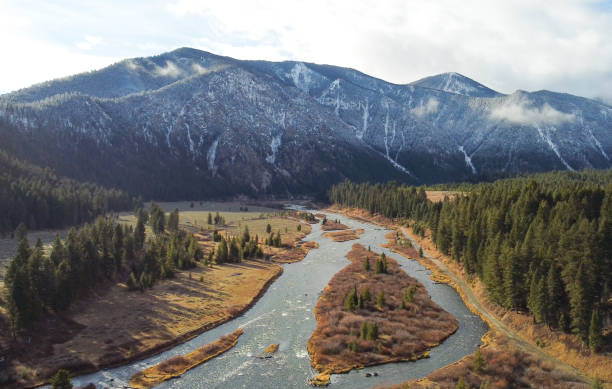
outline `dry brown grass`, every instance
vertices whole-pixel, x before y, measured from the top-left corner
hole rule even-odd
[[[350,229],[349,228],[349,227],[341,223],[337,223],[337,222],[331,220],[327,220],[326,224],[322,225],[322,230],[325,231],[344,230]]]
[[[444,198],[447,197],[451,200],[455,198],[457,196],[463,193],[464,192],[450,191],[425,191],[427,199],[430,201],[435,203],[444,201]]]
[[[328,232],[324,234],[323,235],[331,239],[336,242],[343,242],[352,240],[359,239],[359,236],[356,231],[350,230],[345,230],[343,231],[338,231]]]
[[[238,339],[243,333],[243,329],[240,329],[230,334],[223,336],[216,341],[203,346],[188,354],[183,356],[175,356],[156,365],[137,373],[132,376],[129,383],[131,387],[146,389],[152,387],[170,379],[180,376],[189,370],[227,351],[236,345]]]
[[[334,276],[324,291],[315,308],[315,314],[318,324],[308,343],[308,350],[311,355],[313,367],[320,372],[342,373],[359,367],[397,361],[415,360],[427,355],[427,350],[437,345],[457,330],[458,324],[457,320],[434,303],[423,286],[417,281],[406,274],[392,258],[387,258],[388,274],[374,274],[374,264],[377,254],[366,249],[361,245],[355,244],[347,256],[351,263]],[[364,308],[350,312],[346,310],[344,303],[345,297],[356,285],[359,293],[363,293],[368,286],[373,299]],[[379,329],[379,338],[375,340],[360,339],[361,326],[363,322],[376,323]],[[404,291],[411,287],[415,287],[414,301],[408,304],[407,309],[400,308]],[[386,303],[380,310],[376,305],[376,299],[383,290],[386,297]],[[366,271],[363,265],[366,257],[370,257],[371,271]],[[349,350],[348,346],[351,341],[357,342],[358,352]]]
[[[488,388],[510,389],[517,388],[534,388],[587,389],[589,385],[543,361],[536,358],[532,355],[515,349],[503,336],[485,336],[485,345],[480,348],[484,363],[484,368],[474,372],[474,355],[469,355],[454,363],[435,371],[424,379],[410,381],[400,385],[390,386],[380,386],[379,389],[415,389],[436,388],[455,389],[458,381],[461,377],[469,387],[476,388],[481,387],[482,383],[488,382]]]
[[[177,273],[176,277],[159,283],[145,293],[128,292],[126,284],[108,285],[108,290],[80,301],[62,316],[51,317],[31,333],[31,345],[22,340],[14,345],[8,368],[13,372],[25,371],[12,386],[21,387],[41,383],[61,366],[75,373],[83,373],[97,370],[105,366],[120,364],[147,356],[183,342],[240,314],[254,303],[272,281],[282,273],[282,267],[276,263],[249,260],[236,264],[215,265],[211,268],[200,266],[188,272]],[[2,333],[2,337],[9,335],[7,331]],[[201,275],[204,282],[198,281]]]

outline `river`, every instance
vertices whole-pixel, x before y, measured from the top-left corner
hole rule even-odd
[[[227,352],[191,370],[179,378],[162,383],[158,388],[308,388],[308,379],[317,374],[311,367],[306,345],[316,326],[313,310],[322,291],[334,274],[349,263],[345,256],[356,242],[396,259],[405,271],[424,285],[435,302],[458,319],[460,329],[439,346],[431,350],[430,358],[412,362],[394,363],[371,367],[345,374],[332,375],[330,388],[367,388],[385,383],[397,384],[407,380],[424,377],[436,369],[452,363],[475,351],[488,327],[479,317],[471,313],[455,290],[448,285],[435,283],[429,279],[430,272],[416,261],[407,259],[380,246],[387,241],[384,236],[388,230],[372,224],[360,222],[340,215],[329,214],[327,218],[336,219],[354,229],[361,228],[365,231],[358,240],[339,243],[323,236],[320,224],[312,225],[312,232],[304,239],[319,243],[319,248],[311,250],[302,262],[284,265],[284,272],[252,308],[239,317],[174,348],[155,356],[123,366],[75,378],[72,383],[77,387],[92,382],[98,387],[119,388],[127,387],[130,377],[137,372],[173,356],[187,353],[241,327],[244,331],[236,346]],[[256,358],[266,347],[274,343],[280,343],[279,350],[269,359]],[[365,377],[365,372],[378,373],[377,377]]]

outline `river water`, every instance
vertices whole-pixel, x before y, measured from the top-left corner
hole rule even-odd
[[[313,310],[322,291],[334,274],[349,263],[345,256],[356,242],[396,259],[407,273],[424,284],[434,301],[459,320],[459,330],[440,345],[431,350],[430,358],[412,362],[394,363],[371,367],[345,374],[332,375],[330,388],[367,388],[385,383],[397,384],[407,380],[424,377],[436,369],[452,363],[475,351],[488,327],[480,318],[470,312],[454,289],[445,284],[437,284],[429,279],[430,272],[416,261],[407,259],[380,246],[387,241],[384,236],[388,231],[378,226],[353,220],[340,215],[329,214],[327,218],[339,220],[353,229],[360,228],[365,230],[358,240],[339,243],[323,236],[320,224],[312,225],[312,232],[304,239],[319,243],[319,248],[311,250],[302,262],[284,265],[284,272],[252,308],[237,318],[156,356],[123,366],[76,378],[72,381],[76,387],[92,382],[98,387],[119,388],[127,387],[130,377],[137,372],[171,357],[187,353],[241,327],[244,331],[236,346],[227,352],[191,370],[179,378],[160,384],[160,388],[300,388],[308,387],[308,379],[317,374],[311,367],[306,345],[316,326]],[[269,359],[256,358],[266,347],[274,343],[280,343],[278,351]],[[364,377],[366,372],[378,373],[377,377]]]

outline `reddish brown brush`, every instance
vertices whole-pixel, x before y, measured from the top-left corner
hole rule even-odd
[[[326,224],[322,225],[322,230],[325,231],[341,230],[345,230],[349,228],[349,227],[343,224],[328,220],[327,220]]]
[[[408,382],[400,385],[389,387],[377,387],[392,389],[420,389],[433,387],[453,389],[457,387],[458,381],[460,377],[467,387],[475,388],[482,387],[502,389],[521,388],[579,388],[586,389],[590,386],[580,380],[550,366],[544,361],[522,351],[514,350],[507,344],[502,344],[497,342],[481,348],[483,366],[479,369],[475,369],[475,355],[469,355],[457,362],[437,370],[422,380]]]
[[[313,367],[319,371],[344,372],[352,368],[395,361],[414,360],[424,356],[428,349],[438,344],[457,330],[458,324],[456,319],[433,302],[422,284],[407,275],[392,258],[387,258],[387,273],[375,274],[375,263],[379,255],[366,249],[361,244],[355,244],[347,256],[352,263],[335,275],[323,293],[315,309],[318,325],[307,346],[312,358]],[[358,294],[363,294],[366,288],[370,289],[371,298],[362,309],[358,308],[351,312],[345,307],[345,298],[356,286]],[[379,336],[374,340],[366,340],[360,336],[363,322],[377,325]],[[411,288],[415,289],[412,301],[402,304],[405,292]],[[384,291],[386,301],[381,308],[377,306],[377,298]],[[370,270],[365,270],[364,264],[369,257]]]

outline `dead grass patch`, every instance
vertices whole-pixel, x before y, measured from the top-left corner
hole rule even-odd
[[[450,201],[451,200],[452,200],[459,195],[463,194],[463,192],[453,191],[425,191],[427,199],[432,202],[436,203],[437,202],[443,202],[445,197],[448,197]]]
[[[345,230],[341,231],[336,231],[324,233],[323,235],[331,239],[336,242],[343,242],[352,240],[359,239],[359,235],[355,231],[351,230]]]
[[[335,222],[336,221],[327,220],[327,222],[326,223],[322,225],[322,230],[325,231],[344,230],[350,229],[349,228],[349,227],[341,223]]]
[[[474,370],[474,354],[469,355],[454,363],[442,368],[438,369],[423,379],[410,381],[400,385],[390,386],[379,386],[378,389],[414,389],[437,388],[452,389],[456,388],[460,377],[468,387],[475,388],[481,387],[510,389],[515,388],[535,388],[586,389],[591,386],[573,376],[569,375],[532,355],[515,349],[504,337],[495,335],[486,335],[486,344],[480,348],[481,354],[485,365],[477,371]],[[487,382],[489,386],[481,386]]]

